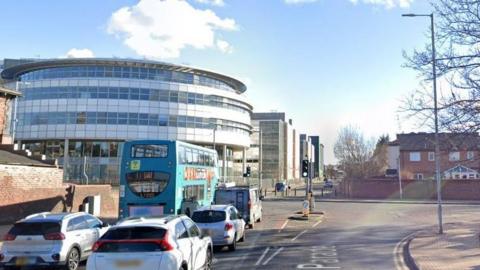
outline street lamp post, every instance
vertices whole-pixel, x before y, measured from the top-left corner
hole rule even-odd
[[[434,103],[434,111],[435,133],[435,177],[437,185],[437,208],[438,214],[439,234],[443,234],[442,209],[441,186],[440,163],[439,145],[438,124],[438,108],[437,101],[436,62],[435,42],[434,25],[434,14],[432,13],[430,14],[403,14],[402,17],[430,17],[431,23],[431,31],[432,53],[432,77],[433,81]]]

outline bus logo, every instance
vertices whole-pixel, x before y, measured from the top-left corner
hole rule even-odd
[[[141,161],[139,160],[132,160],[130,163],[130,170],[135,171],[136,171],[140,170],[141,166]]]

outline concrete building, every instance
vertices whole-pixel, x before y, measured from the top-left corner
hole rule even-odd
[[[243,94],[246,90],[246,86],[238,80],[215,72],[184,66],[145,60],[88,58],[84,59],[17,60],[5,59],[1,77],[5,82],[5,88],[16,89],[17,84],[23,97],[18,101],[16,141],[22,148],[31,151],[34,155],[43,154],[48,159],[56,159],[65,166],[65,181],[82,183],[86,180],[85,171],[90,183],[118,184],[119,150],[123,141],[138,139],[157,139],[180,140],[200,145],[212,147],[214,138],[222,169],[221,178],[226,180],[233,176],[233,152],[242,151],[250,146],[251,125],[250,120],[252,107]]]
[[[13,139],[12,136],[14,130],[13,124],[12,117],[15,113],[15,100],[22,94],[14,90],[5,88],[0,83],[0,144],[11,144]]]
[[[271,112],[266,113],[252,113],[252,124],[254,131],[251,136],[251,143],[250,148],[246,151],[247,163],[251,168],[252,174],[249,180],[252,183],[258,183],[259,164],[261,165],[262,177],[265,183],[272,184],[278,181],[294,180],[299,178],[299,142],[297,132],[293,125],[292,120],[286,119],[285,113]],[[236,159],[239,176],[242,171],[241,165],[242,161],[239,154]],[[260,154],[260,139],[258,139],[261,131],[262,150]],[[260,164],[259,161],[261,155]]]

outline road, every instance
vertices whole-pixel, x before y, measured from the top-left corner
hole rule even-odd
[[[245,243],[239,243],[237,251],[231,253],[225,249],[215,252],[214,269],[222,270],[243,269],[375,269],[383,270],[388,269],[398,269],[395,260],[396,245],[406,236],[425,227],[436,225],[436,205],[430,204],[355,203],[347,202],[316,202],[317,211],[324,211],[325,215],[312,215],[308,221],[287,219],[301,209],[301,201],[263,201],[264,211],[263,221],[257,224],[253,230],[248,230]],[[480,214],[480,207],[476,205],[444,205],[444,221],[448,223],[466,219]],[[83,265],[80,269],[86,269]]]

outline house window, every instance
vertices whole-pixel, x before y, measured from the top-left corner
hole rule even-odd
[[[475,174],[469,174],[469,177],[467,178],[471,179],[475,179]]]
[[[421,156],[420,152],[410,152],[410,161],[421,161]]]
[[[430,161],[434,161],[435,159],[435,152],[428,152],[428,160]]]
[[[450,152],[449,155],[449,161],[459,161],[460,159],[460,152],[456,151],[457,152]]]
[[[422,173],[418,173],[416,174],[415,175],[415,179],[418,180],[423,180],[424,178]]]
[[[474,158],[474,152],[472,151],[467,151],[467,159],[469,160],[473,160]]]

